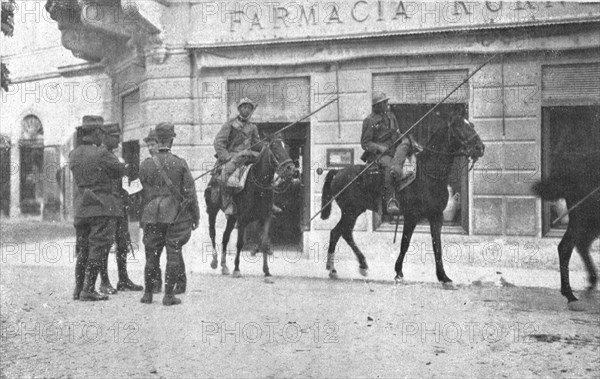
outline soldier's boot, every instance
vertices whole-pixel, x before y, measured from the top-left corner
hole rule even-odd
[[[117,290],[126,291],[143,291],[144,287],[136,284],[131,281],[128,275],[127,268],[127,250],[122,251],[117,251],[117,264],[118,270],[119,280],[117,284]]]
[[[91,301],[108,300],[108,296],[100,294],[95,291],[95,284],[98,274],[100,268],[98,264],[93,264],[88,263],[85,273],[83,289],[80,294],[80,301]]]
[[[187,282],[187,278],[185,270],[185,265],[182,257],[180,264],[180,271],[175,284],[173,293],[176,295],[178,294],[182,294],[186,292]]]
[[[108,256],[103,260],[102,265],[100,269],[100,274],[101,282],[99,288],[99,293],[110,294],[116,294],[117,290],[114,288],[110,282],[108,274]]]
[[[396,215],[400,214],[400,209],[399,204],[395,197],[395,187],[392,182],[392,175],[389,169],[384,170],[384,181],[385,185],[384,194],[384,204],[389,215]]]
[[[174,305],[181,304],[181,300],[175,297],[174,291],[174,287],[180,272],[180,267],[179,267],[181,259],[174,259],[169,256],[167,258],[167,263],[165,283],[165,287],[164,289],[165,293],[162,301],[163,305],[168,306]],[[167,254],[171,254],[176,255],[176,253],[172,253],[167,250]],[[176,260],[174,262],[170,260]]]
[[[82,258],[78,257],[76,261],[75,270],[75,286],[73,294],[73,300],[80,300],[80,293],[83,288],[85,276],[85,265]]]
[[[149,267],[145,267],[144,272],[145,287],[145,291],[143,296],[140,301],[143,303],[149,304],[152,303],[153,299],[153,290],[154,274],[153,270]]]
[[[156,294],[161,293],[163,284],[162,275],[162,271],[159,266],[154,274],[154,276],[152,282],[152,292]]]

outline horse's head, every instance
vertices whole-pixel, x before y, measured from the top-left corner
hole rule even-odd
[[[473,124],[461,114],[455,114],[450,117],[448,124],[448,130],[450,142],[450,151],[459,155],[464,155],[475,161],[484,155],[485,146],[476,132]]]
[[[289,181],[293,178],[298,177],[299,171],[290,157],[288,152],[288,148],[283,140],[276,135],[267,140],[267,146],[271,153],[271,162],[276,168],[275,174],[277,178],[285,181]]]

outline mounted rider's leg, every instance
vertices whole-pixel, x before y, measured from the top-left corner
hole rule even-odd
[[[228,162],[222,166],[221,175],[220,187],[221,191],[221,203],[222,209],[227,216],[235,214],[235,205],[233,201],[233,196],[232,189],[227,186],[227,181],[230,176],[236,169],[236,164],[233,158]]]
[[[384,175],[384,205],[387,209],[387,213],[391,215],[396,215],[400,213],[399,205],[395,197],[395,189],[392,177],[391,171],[392,157],[386,155],[380,158],[379,162],[382,167]]]
[[[410,149],[411,144],[409,138],[403,138],[399,146],[397,146],[394,156],[391,160],[389,173],[391,177],[390,180],[390,186],[392,189],[393,195],[390,199],[388,206],[388,213],[394,214],[395,213],[390,211],[395,211],[400,214],[399,204],[395,197],[395,193],[400,185],[403,172],[403,166]]]

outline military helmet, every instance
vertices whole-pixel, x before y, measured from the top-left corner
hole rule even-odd
[[[375,105],[382,102],[387,101],[390,99],[385,93],[381,92],[374,92],[372,98],[372,105]]]
[[[255,106],[255,105],[253,101],[247,97],[243,97],[239,102],[237,108],[239,109],[240,106],[244,104],[250,104],[253,108],[254,110]]]
[[[94,115],[85,115],[82,119],[82,125],[78,126],[77,128],[81,129],[83,131],[91,131],[98,128],[103,129],[103,125],[104,121],[103,117]]]
[[[157,125],[155,129],[155,134],[157,139],[167,138],[171,138],[176,136],[176,135],[174,131],[174,126],[172,123],[166,122],[162,122]]]
[[[156,134],[154,129],[150,129],[148,133],[148,136],[143,139],[144,142],[147,143],[151,141],[157,141]]]
[[[108,135],[119,136],[121,135],[121,130],[119,124],[120,123],[111,123],[107,124],[104,124],[102,127],[103,131]]]

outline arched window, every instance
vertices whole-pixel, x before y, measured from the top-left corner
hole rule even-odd
[[[43,158],[44,150],[43,129],[41,121],[36,116],[28,115],[21,121],[21,137],[19,142],[20,154],[20,205],[22,214],[39,215],[41,211],[41,204],[43,199],[42,184],[43,186],[42,178]]]

